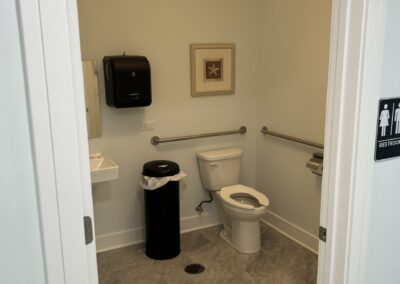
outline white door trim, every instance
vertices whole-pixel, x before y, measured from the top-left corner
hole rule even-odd
[[[318,283],[362,283],[363,267],[363,259],[366,249],[365,231],[368,218],[367,214],[369,205],[368,200],[371,182],[371,169],[374,162],[373,157],[377,97],[379,86],[381,56],[383,42],[382,38],[385,6],[386,0],[334,0],[332,23],[331,40],[331,47],[325,137],[325,154],[324,175],[322,187],[321,214],[321,225],[327,228],[328,235],[326,244],[320,240],[318,274]]]
[[[74,95],[76,114],[76,126],[78,134],[78,141],[79,161],[82,168],[87,170],[80,170],[81,175],[82,191],[81,190],[83,205],[83,214],[92,218],[93,241],[86,246],[86,255],[90,284],[98,283],[98,274],[96,252],[96,237],[94,223],[93,200],[90,172],[88,137],[84,88],[81,51],[80,46],[80,40],[77,1],[66,1],[67,7],[67,20],[68,22],[70,59],[71,67],[74,82]]]
[[[83,215],[93,217],[87,137],[85,118],[85,112],[80,54],[77,12],[76,2],[65,0],[17,0],[21,39],[23,47],[23,58],[31,126],[40,215],[47,283],[98,283],[95,247],[95,242],[86,247],[84,238]]]
[[[18,3],[18,11],[24,67],[24,72],[29,113],[32,142],[34,157],[35,176],[37,188],[43,250],[46,270],[46,279],[48,283],[65,283],[60,224],[58,208],[58,200],[56,188],[56,179],[51,131],[46,82],[46,72],[44,63],[39,10],[37,1],[24,1]]]

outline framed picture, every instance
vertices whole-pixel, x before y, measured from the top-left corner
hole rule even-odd
[[[223,94],[234,94],[235,74],[235,63],[234,59],[235,55],[235,44],[190,44],[191,64],[191,92],[192,96],[214,95]]]

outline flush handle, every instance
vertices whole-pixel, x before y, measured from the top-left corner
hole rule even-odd
[[[210,167],[211,166],[217,167],[219,165],[217,163],[213,162],[214,163],[209,163]]]

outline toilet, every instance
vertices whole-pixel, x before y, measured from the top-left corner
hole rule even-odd
[[[226,148],[218,150],[197,153],[199,164],[201,179],[204,188],[214,193],[218,202],[221,203],[225,215],[224,228],[220,234],[223,239],[234,248],[243,253],[257,253],[261,248],[261,237],[259,219],[266,214],[269,201],[267,197],[253,188],[240,184],[239,182],[241,159],[243,152],[240,148]]]

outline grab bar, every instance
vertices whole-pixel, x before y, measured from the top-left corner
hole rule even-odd
[[[295,137],[283,134],[277,132],[271,131],[265,126],[263,128],[262,126],[261,132],[264,134],[277,137],[283,139],[294,142],[313,147],[321,149],[324,149],[324,145],[322,144]]]
[[[210,137],[227,135],[236,134],[242,134],[246,133],[247,129],[245,126],[241,126],[238,130],[226,131],[217,132],[200,134],[194,135],[181,136],[175,137],[161,138],[157,136],[153,136],[151,139],[151,144],[156,145],[160,143],[161,143],[186,140],[202,138]]]

